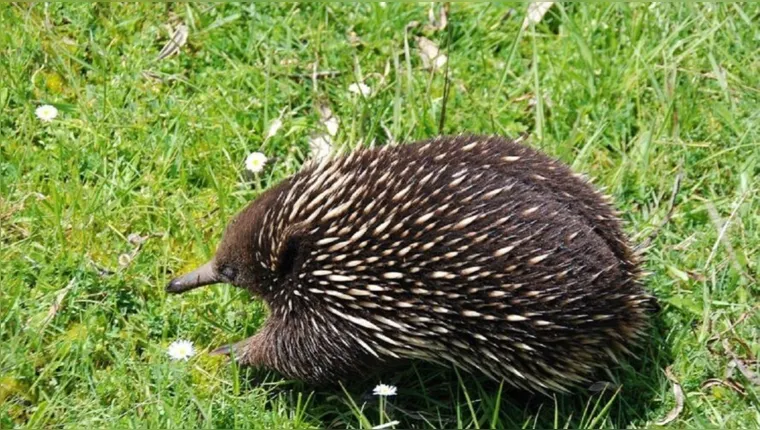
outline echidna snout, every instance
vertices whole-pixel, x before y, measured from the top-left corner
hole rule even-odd
[[[314,383],[334,382],[412,358],[457,366],[531,391],[566,391],[570,386],[587,381],[594,371],[627,352],[644,333],[654,300],[641,286],[639,265],[612,207],[600,193],[564,165],[526,146],[498,137],[460,136],[439,138],[407,145],[360,151],[311,164],[256,199],[229,224],[213,261],[198,271],[173,280],[166,290],[180,292],[214,282],[229,282],[261,297],[270,308],[270,316],[258,334],[235,345],[233,351],[241,363],[275,369],[286,376]]]

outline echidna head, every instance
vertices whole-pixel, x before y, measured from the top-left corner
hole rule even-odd
[[[189,273],[174,278],[166,285],[166,291],[170,293],[181,293],[204,286],[219,283],[226,283],[255,292],[259,292],[264,270],[257,258],[255,250],[256,244],[254,240],[255,233],[260,226],[260,213],[266,205],[266,195],[248,205],[248,206],[230,221],[215,255],[210,261]]]

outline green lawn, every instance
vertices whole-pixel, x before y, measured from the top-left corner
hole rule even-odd
[[[760,4],[556,4],[536,27],[521,31],[526,4],[451,4],[446,30],[428,29],[428,4],[191,4],[28,4],[0,4],[0,427],[360,427],[398,419],[400,427],[649,427],[664,419],[676,404],[672,382],[664,374],[669,365],[683,392],[683,409],[668,426],[683,428],[757,428],[760,424],[760,311],[760,197]],[[202,353],[255,333],[267,314],[262,303],[231,287],[217,286],[176,297],[164,294],[166,280],[211,256],[229,218],[263,190],[297,171],[310,154],[309,137],[324,131],[317,108],[327,103],[341,123],[334,145],[341,149],[462,132],[529,136],[529,144],[562,159],[606,188],[623,212],[627,231],[641,243],[666,216],[675,178],[681,170],[684,176],[672,216],[647,252],[648,286],[661,300],[663,310],[639,358],[598,376],[603,393],[583,387],[571,395],[527,398],[483,379],[424,364],[386,374],[382,382],[397,385],[399,392],[381,408],[371,391],[378,380],[319,390],[264,372],[246,369]],[[436,42],[447,55],[451,92],[445,97],[446,70],[426,71],[419,56],[419,35]],[[190,36],[178,55],[155,61],[173,26],[185,22]],[[201,352],[188,362],[169,361],[166,347],[179,337],[191,340]],[[270,157],[265,171],[255,176],[244,171],[244,159],[254,150]],[[51,123],[39,121],[34,109],[51,103],[61,111]],[[348,86],[361,80],[373,90],[366,99],[348,91]],[[268,126],[281,115],[283,127],[267,139]],[[313,70],[335,72],[311,80]]]

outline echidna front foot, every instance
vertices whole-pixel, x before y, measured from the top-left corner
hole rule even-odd
[[[235,361],[245,366],[260,367],[266,366],[268,364],[263,362],[263,357],[267,355],[263,353],[262,349],[267,347],[261,339],[260,333],[244,340],[235,343],[224,345],[210,352],[210,355],[225,355],[235,359]]]
[[[218,348],[208,354],[213,355],[222,355],[233,356],[235,352],[235,350],[236,344],[229,344]]]

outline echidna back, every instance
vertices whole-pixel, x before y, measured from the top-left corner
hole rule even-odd
[[[633,277],[638,276],[640,271],[637,260],[621,231],[619,220],[613,209],[606,201],[607,197],[589,185],[582,175],[573,173],[568,167],[535,150],[511,140],[493,136],[482,136],[462,135],[455,137],[440,137],[421,142],[418,145],[428,147],[424,152],[424,163],[443,165],[455,163],[483,167],[503,172],[506,177],[514,178],[547,194],[552,195],[554,199],[567,205],[570,212],[583,217],[594,232],[605,240],[610,249],[619,260],[622,269]],[[416,147],[406,147],[407,154],[413,158],[419,157]]]

